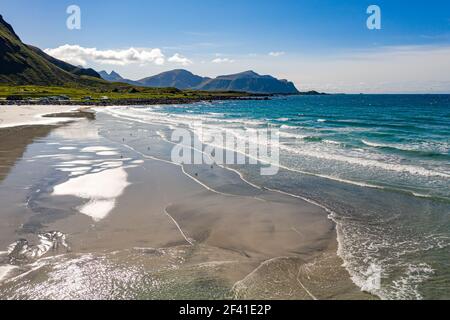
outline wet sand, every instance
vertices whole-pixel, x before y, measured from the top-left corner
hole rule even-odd
[[[351,281],[338,255],[335,226],[323,209],[297,198],[266,190],[259,189],[244,182],[237,173],[219,167],[181,168],[165,160],[135,150],[126,142],[131,133],[119,143],[112,137],[108,140],[118,151],[115,161],[140,164],[124,166],[129,184],[114,201],[115,207],[102,219],[96,220],[78,210],[86,200],[71,196],[52,196],[51,191],[70,177],[48,179],[45,186],[38,189],[43,194],[31,201],[25,209],[19,209],[11,203],[0,216],[2,232],[7,230],[0,239],[1,251],[20,236],[35,244],[37,233],[55,230],[67,235],[70,251],[63,247],[49,252],[39,259],[20,264],[11,272],[12,276],[0,283],[0,299],[223,299],[365,299],[371,297],[362,293]],[[86,139],[77,139],[76,134],[84,125],[95,131],[94,122],[83,120],[54,130],[54,134],[40,142],[47,145],[70,142],[71,147],[59,147],[54,150],[83,158],[87,145]],[[14,172],[1,184],[0,201],[7,201],[10,194],[6,188],[22,180],[21,173]],[[41,133],[34,137],[44,137],[53,128],[44,126],[33,129],[16,128],[21,132]],[[14,154],[7,151],[12,147],[2,140],[1,146],[8,154],[5,166],[14,165]],[[46,163],[32,162],[38,168],[47,168],[62,162],[55,158]],[[150,140],[148,150],[161,148],[162,141]],[[21,158],[25,145],[34,141],[31,137],[22,143],[22,151],[16,151],[16,159]],[[39,159],[37,147],[27,152],[27,158]],[[106,140],[93,137],[92,146],[106,145]],[[19,194],[11,201],[20,202]],[[69,133],[71,138],[61,141]],[[22,228],[29,225],[35,228]]]
[[[0,128],[0,182],[5,178],[17,160],[21,158],[27,146],[33,142],[37,138],[47,136],[53,128],[52,126],[26,126],[22,127]]]
[[[75,107],[61,106],[38,106],[0,106],[0,181],[5,178],[11,168],[17,160],[21,158],[27,146],[32,143],[35,139],[42,138],[48,135],[55,125],[62,122],[67,122],[74,118],[87,117],[92,117],[92,113],[79,110]]]

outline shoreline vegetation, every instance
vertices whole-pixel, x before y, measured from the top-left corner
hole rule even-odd
[[[175,88],[158,88],[138,87],[120,83],[114,85],[105,87],[95,87],[89,88],[61,86],[0,86],[0,105],[72,105],[95,106],[117,106],[138,105],[173,104],[187,104],[206,101],[247,100],[268,100],[273,97],[281,95],[269,94],[261,94],[242,92],[232,92],[184,90],[180,90]],[[299,95],[325,95],[325,94],[314,91],[299,93]]]
[[[175,104],[187,104],[206,101],[249,100],[269,100],[274,97],[279,96],[289,96],[291,95],[261,94],[243,92],[223,91],[225,92],[213,91],[181,90],[174,88],[154,88],[138,87],[121,84],[117,84],[117,86],[105,88],[102,87],[98,88],[63,87],[31,86],[0,86],[0,105],[71,105],[94,106],[117,106],[138,105]],[[296,95],[325,95],[327,94],[314,91],[302,92]]]
[[[184,91],[173,88],[152,88],[136,87],[124,84],[118,84],[114,86],[85,88],[78,87],[40,86],[0,86],[0,105],[98,105],[103,106],[114,105],[153,104],[184,104],[203,101],[236,100],[245,100],[268,99],[272,95],[258,94],[252,94],[240,92],[209,92],[185,90]]]

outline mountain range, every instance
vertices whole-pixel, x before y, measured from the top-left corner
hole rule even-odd
[[[95,70],[78,67],[52,57],[48,55],[38,48],[30,45],[24,44],[11,26],[0,16],[0,83],[20,85],[55,85],[55,86],[68,84],[89,85],[95,82],[105,82]]]
[[[15,85],[26,85],[59,86],[65,85],[78,86],[87,86],[108,85],[112,83],[124,83],[136,86],[160,88],[176,88],[182,90],[223,91],[244,92],[262,94],[295,94],[299,93],[292,82],[285,80],[280,80],[268,75],[260,75],[252,71],[248,71],[236,74],[220,76],[214,79],[196,75],[186,70],[179,69],[165,72],[136,81],[125,79],[116,72],[108,73],[104,71],[98,72],[92,69],[82,68],[57,59],[47,54],[39,48],[23,43],[12,27],[0,16],[0,83]]]
[[[114,71],[110,72],[112,73],[108,73],[105,71],[100,71],[98,73],[102,79],[103,79],[110,82],[115,82],[126,83],[134,85],[141,85],[136,81],[134,81],[126,79],[122,77],[117,73]]]
[[[299,93],[293,83],[286,80],[280,80],[268,75],[260,75],[253,71],[248,71],[236,74],[220,76],[214,79],[206,77],[202,77],[194,74],[186,70],[178,69],[170,71],[164,72],[154,76],[135,81],[124,78],[114,71],[109,74],[105,71],[98,72],[104,80],[115,82],[120,82],[149,87],[172,87],[183,90],[187,89],[209,91],[226,91],[243,92],[265,94],[295,94]]]

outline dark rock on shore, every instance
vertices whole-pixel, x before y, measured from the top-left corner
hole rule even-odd
[[[144,99],[130,99],[104,100],[96,101],[86,100],[82,101],[68,100],[52,100],[54,101],[46,100],[0,100],[0,105],[63,105],[86,106],[116,106],[139,105],[156,105],[160,104],[164,105],[175,104],[188,104],[206,101],[210,102],[215,101],[242,100],[268,100],[269,96],[259,95],[261,96],[236,97],[232,96],[212,96],[193,98],[166,98]]]

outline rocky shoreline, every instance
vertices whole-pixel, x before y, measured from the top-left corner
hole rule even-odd
[[[269,100],[270,95],[256,95],[254,96],[248,96],[244,97],[240,96],[210,96],[194,98],[166,98],[144,99],[125,99],[103,100],[98,101],[90,100],[54,100],[50,101],[34,100],[0,100],[0,105],[51,105],[96,106],[116,106],[139,105],[156,105],[161,104],[165,105],[176,104],[187,104],[208,101],[218,101],[241,100]]]

